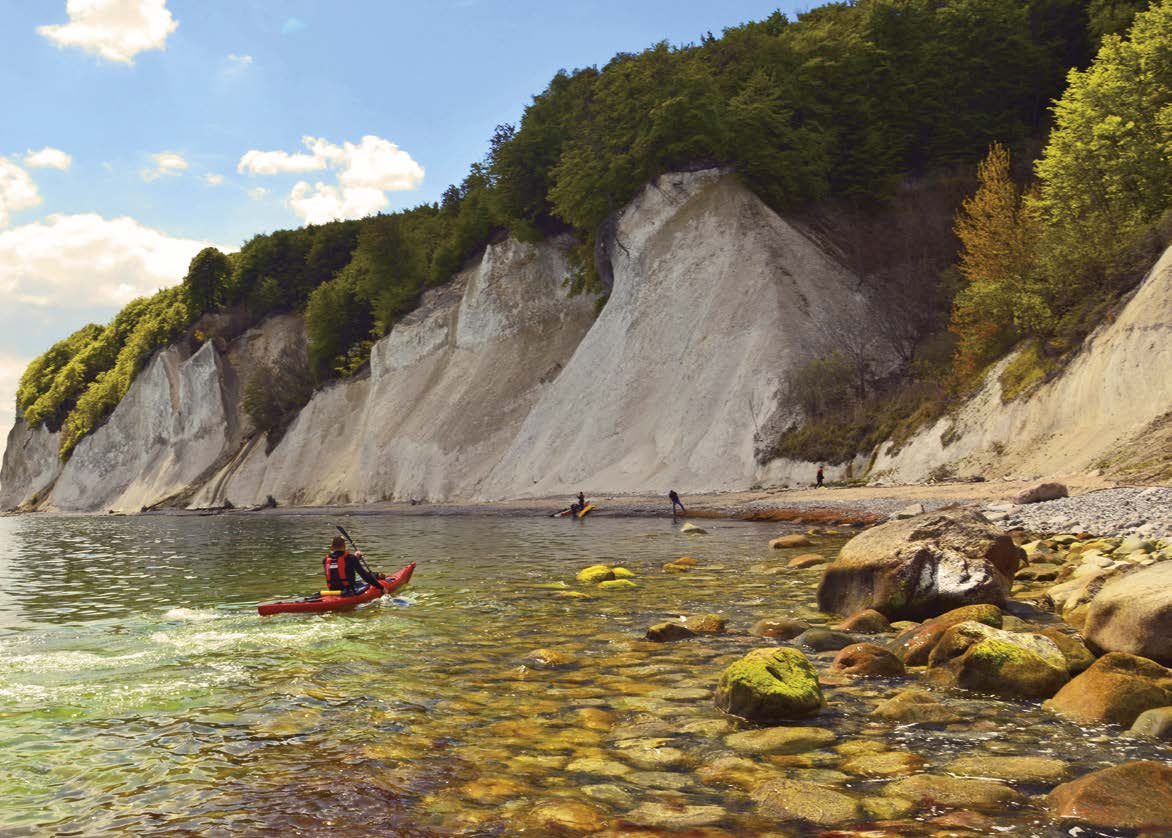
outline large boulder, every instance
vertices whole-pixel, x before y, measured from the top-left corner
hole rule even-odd
[[[1013,499],[1014,504],[1022,505],[1043,502],[1068,497],[1068,489],[1064,484],[1053,482],[1039,484],[1016,494]]]
[[[979,603],[1000,604],[1006,600],[1014,573],[1025,560],[1025,553],[1008,535],[997,530],[978,512],[970,510],[947,510],[882,524],[851,539],[825,570],[818,591],[819,607],[824,611],[850,614],[871,607],[891,619],[927,619],[954,608]]]
[[[1172,830],[1172,768],[1155,761],[1135,761],[1094,772],[1071,782],[1057,786],[1047,795],[1046,804],[1052,814],[1061,818],[1074,818],[1087,823],[1108,828],[1154,831]]]
[[[1089,646],[1099,651],[1125,652],[1154,660],[1166,666],[1172,666],[1172,561],[1165,561],[1116,578],[1104,585],[1090,603],[1083,631]]]
[[[755,649],[728,667],[722,675],[716,689],[715,702],[718,708],[732,715],[767,724],[817,713],[825,705],[815,670],[807,658],[799,650],[785,647]]]
[[[1068,683],[1044,705],[1048,709],[1079,722],[1088,723],[1109,723],[1130,726],[1143,711],[1172,704],[1172,671],[1151,660],[1123,653],[1113,652],[1102,657],[1086,670]]]

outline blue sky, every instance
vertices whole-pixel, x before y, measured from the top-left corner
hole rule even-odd
[[[518,121],[524,107],[558,69],[605,64],[616,52],[640,50],[662,39],[678,45],[741,22],[819,5],[772,0],[547,2],[474,0],[407,2],[352,0],[0,0],[4,117],[0,140],[0,435],[10,426],[16,380],[28,360],[88,321],[105,322],[127,299],[181,279],[191,256],[209,242],[233,250],[254,234],[337,217],[352,217],[434,201],[480,157],[496,124]]]

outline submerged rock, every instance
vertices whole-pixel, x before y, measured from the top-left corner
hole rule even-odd
[[[696,632],[679,623],[667,621],[653,625],[646,631],[646,639],[655,642],[670,642],[688,639],[696,636]]]
[[[871,643],[857,643],[841,649],[830,666],[831,670],[858,677],[882,677],[903,675],[906,671],[904,664],[894,655],[884,647]]]
[[[1098,771],[1054,788],[1046,798],[1046,806],[1057,818],[1072,818],[1097,826],[1141,830],[1172,830],[1172,768],[1153,761],[1135,761]]]
[[[912,723],[935,725],[945,725],[962,721],[961,717],[946,707],[931,694],[922,690],[908,689],[881,703],[872,711],[872,715],[885,720],[903,724]]]
[[[726,736],[723,743],[740,754],[796,754],[824,747],[834,742],[837,738],[836,734],[828,729],[815,727],[775,727],[762,729],[743,731]]]
[[[674,801],[647,801],[625,814],[623,820],[634,825],[650,827],[657,829],[681,830],[712,825],[724,820],[728,814],[722,807],[711,805],[691,805]]]
[[[824,701],[814,668],[801,652],[790,647],[755,649],[728,667],[722,675],[717,686],[715,700],[718,708],[730,714],[757,722],[770,723],[814,714],[823,707]]]
[[[840,623],[832,626],[833,630],[848,631],[866,634],[874,634],[887,632],[892,630],[890,623],[884,615],[873,609],[867,609],[856,613]]]
[[[885,751],[880,753],[861,754],[846,761],[841,766],[844,771],[862,776],[881,778],[904,776],[917,773],[926,765],[926,760],[918,754],[902,751]]]
[[[778,778],[765,781],[752,790],[751,797],[757,804],[758,812],[764,817],[781,821],[800,820],[823,826],[837,825],[863,819],[865,814],[859,801],[849,795],[815,783],[791,779]]]
[[[1172,671],[1149,659],[1117,652],[1106,655],[1068,683],[1043,706],[1052,711],[1077,721],[1087,723],[1109,723],[1130,726],[1143,711],[1172,704]]]
[[[780,640],[790,640],[800,635],[811,628],[809,624],[803,621],[784,618],[776,619],[761,619],[750,628],[750,634],[754,636],[772,638]]]
[[[957,778],[944,775],[921,774],[887,784],[883,789],[883,794],[918,801],[922,804],[964,808],[997,808],[1022,799],[1021,795],[1005,784],[990,780]]]
[[[801,534],[791,534],[772,539],[769,543],[770,548],[775,549],[783,549],[812,546],[813,542],[807,535]]]
[[[603,811],[587,804],[568,798],[558,798],[538,802],[527,814],[526,820],[534,829],[543,830],[546,834],[567,835],[583,835],[596,832],[602,828],[607,818]]]
[[[1148,658],[1166,666],[1172,666],[1172,561],[1165,561],[1130,573],[1106,583],[1090,602],[1083,633],[1089,645],[1097,650],[1123,652]]]
[[[849,541],[825,571],[817,594],[820,610],[850,614],[871,607],[891,619],[933,617],[954,608],[979,603],[999,604],[1005,601],[1014,572],[1026,557],[1009,536],[992,527],[984,517],[970,509],[932,513],[901,521],[888,522],[864,532]]]
[[[950,773],[963,776],[983,778],[993,778],[1014,782],[1046,784],[1059,782],[1068,773],[1070,766],[1062,760],[1040,757],[1022,756],[973,755],[960,758],[948,763],[945,767]]]

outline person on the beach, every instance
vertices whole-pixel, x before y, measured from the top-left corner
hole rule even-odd
[[[669,498],[672,504],[672,510],[673,520],[676,516],[676,506],[679,506],[681,513],[686,515],[686,511],[682,503],[678,494],[674,489],[670,489],[668,495]]]
[[[820,465],[817,471],[816,478],[816,487],[822,487],[824,484],[824,471],[822,466]]]
[[[366,589],[356,590],[356,573],[369,585],[382,587],[376,575],[369,571],[362,560],[364,554],[359,550],[354,553],[347,552],[345,540],[340,536],[335,536],[331,543],[331,552],[323,559],[323,567],[325,572],[327,589],[341,591],[343,595],[353,595]]]

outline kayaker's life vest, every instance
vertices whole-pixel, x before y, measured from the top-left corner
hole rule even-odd
[[[332,590],[340,590],[348,586],[353,575],[350,564],[355,558],[348,552],[344,552],[340,555],[328,554],[323,561],[327,587]]]

